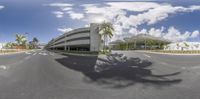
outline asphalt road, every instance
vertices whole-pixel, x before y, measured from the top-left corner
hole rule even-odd
[[[126,52],[113,52],[113,54],[109,56],[105,56],[101,55],[97,57],[95,56],[82,56],[62,55],[46,51],[39,50],[26,53],[22,53],[10,55],[0,55],[0,99],[200,99],[200,56],[184,56],[162,55],[152,54],[137,52],[128,51]]]

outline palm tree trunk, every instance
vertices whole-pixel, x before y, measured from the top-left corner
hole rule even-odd
[[[106,36],[104,34],[104,41],[103,52],[105,52],[106,40]]]
[[[146,45],[147,42],[145,38],[145,51],[147,47],[147,43]]]

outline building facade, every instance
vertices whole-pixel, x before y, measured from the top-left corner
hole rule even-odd
[[[56,50],[74,51],[96,51],[94,52],[100,51],[100,49],[101,37],[98,31],[99,25],[91,22],[90,27],[85,28],[81,28],[75,29],[71,31],[67,32],[60,36],[56,38],[51,40],[46,46],[45,48],[47,49]]]
[[[124,38],[124,40],[118,40],[114,41],[109,44],[111,49],[114,50],[148,50],[159,49],[163,49],[164,45],[168,44],[171,42],[163,38],[156,37],[146,34],[138,34],[140,35],[133,36],[129,38]]]

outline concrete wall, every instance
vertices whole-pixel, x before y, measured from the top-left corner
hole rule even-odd
[[[98,31],[99,29],[98,30],[99,26],[100,25],[93,23],[91,23],[90,26],[90,51],[100,51],[101,40],[100,35]]]

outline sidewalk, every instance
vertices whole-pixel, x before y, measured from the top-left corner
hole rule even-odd
[[[14,54],[21,53],[29,51],[32,51],[30,50],[22,50],[22,51],[10,52],[0,52],[0,55],[7,55]]]

